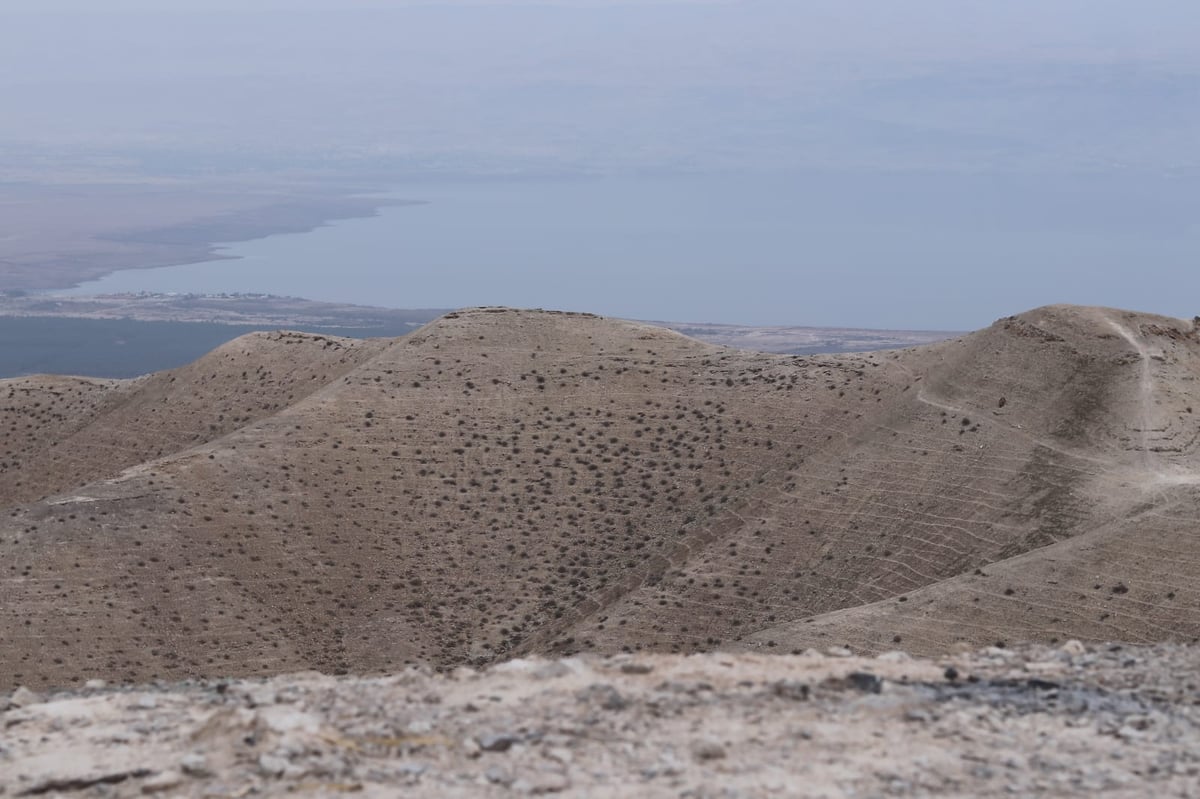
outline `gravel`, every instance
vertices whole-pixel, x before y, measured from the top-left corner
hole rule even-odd
[[[829,796],[1197,796],[1200,789],[1200,647],[1173,646],[1136,649],[1071,643],[1058,648],[996,649],[927,661],[891,652],[871,659],[850,654],[664,656],[510,661],[483,672],[459,669],[449,676],[418,669],[383,677],[332,677],[308,673],[258,680],[185,683],[122,689],[96,685],[36,697],[19,689],[0,703],[0,796],[336,796],[521,796],[525,795],[686,797]]]

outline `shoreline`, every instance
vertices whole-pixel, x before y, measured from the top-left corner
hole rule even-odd
[[[142,292],[91,295],[30,292],[22,294],[0,294],[0,319],[43,319],[47,318],[106,321],[197,323],[283,327],[290,325],[319,325],[327,327],[366,328],[416,320],[423,324],[453,309],[392,308],[317,301],[304,298],[266,294],[242,293],[207,294]]]
[[[342,220],[372,218],[385,208],[421,204],[425,201],[369,195],[378,187],[305,187],[299,190],[240,186],[233,183],[211,188],[112,185],[95,187],[0,187],[0,199],[21,206],[23,211],[0,223],[0,292],[24,291],[41,293],[73,290],[117,272],[236,260],[240,257],[222,252],[229,245],[284,234],[306,233]]]
[[[272,327],[319,326],[326,329],[340,328],[364,329],[392,327],[413,322],[423,324],[455,309],[397,308],[319,301],[297,297],[251,293],[179,293],[127,292],[97,295],[0,292],[0,319],[66,319],[100,321],[195,323]],[[806,355],[898,349],[929,344],[962,335],[957,331],[899,330],[805,326],[758,326],[641,320],[646,323],[706,342],[744,350],[787,355]]]

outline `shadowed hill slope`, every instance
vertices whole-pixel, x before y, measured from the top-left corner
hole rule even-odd
[[[5,506],[18,502],[35,500],[71,483],[71,478],[61,481],[48,480],[40,464],[48,457],[51,449],[86,427],[98,417],[110,403],[118,403],[130,388],[124,381],[52,376],[34,376],[0,381],[0,430],[4,431],[0,444],[0,499]],[[95,474],[79,474],[73,484],[85,482]]]
[[[245,335],[184,367],[127,381],[37,376],[0,381],[0,397],[8,397],[0,412],[0,428],[6,431],[0,454],[0,502],[4,505],[33,501],[96,480],[117,475],[122,469],[214,439],[279,410],[322,387],[385,346],[382,340],[361,340],[279,331]]]
[[[1143,627],[1138,619],[1143,603],[1132,596],[1089,593],[1107,605],[1093,614],[1110,620],[1115,603],[1125,621],[1081,630],[1072,620],[1091,613],[1058,601],[1043,619],[998,587],[993,598],[943,604],[923,617],[929,629],[919,636],[881,621],[880,628],[844,636],[839,620],[811,621],[818,614],[880,602],[911,613],[909,592],[1030,552],[1026,562],[1050,556],[1052,545],[1115,526],[1132,537],[1172,523],[1158,515],[1195,507],[1195,438],[1200,425],[1191,410],[1200,346],[1190,323],[1098,309],[1049,308],[1012,318],[953,342],[880,356],[902,371],[900,394],[880,401],[875,413],[825,426],[830,439],[781,482],[752,496],[739,514],[746,520],[726,542],[691,557],[663,581],[628,594],[609,614],[588,624],[584,632],[614,647],[630,624],[649,625],[659,641],[707,646],[765,627],[753,640],[764,646],[793,648],[822,642],[936,651],[951,642],[1073,637],[1156,639],[1167,629],[1189,638],[1200,630],[1193,618],[1197,572],[1179,559],[1185,540],[1152,538],[1156,543],[1108,553],[1091,574],[1121,574],[1135,557],[1149,558],[1142,568],[1178,574],[1177,604],[1161,608],[1163,617]],[[1006,619],[980,627],[980,603]]]
[[[958,645],[1029,640],[1057,641],[1069,638],[1146,642],[1173,639],[1194,640],[1200,633],[1200,562],[1194,554],[1200,514],[1200,465],[1197,458],[1200,399],[1200,338],[1192,324],[1148,315],[1089,309],[1044,309],[1008,323],[1012,326],[1034,321],[1057,336],[1047,344],[1072,356],[1061,368],[1073,367],[1063,410],[1038,414],[1046,423],[1033,461],[1022,464],[1020,478],[1031,482],[1048,461],[1071,466],[1076,476],[1046,493],[1028,491],[1028,501],[1049,534],[1041,547],[1029,547],[985,567],[967,570],[952,578],[823,616],[779,624],[755,633],[749,645],[798,647],[835,644],[875,650],[900,644],[913,651],[936,652]],[[978,414],[977,398],[956,393],[953,399]],[[1025,437],[1028,423],[1012,433]]]
[[[1053,307],[1011,318],[961,339],[911,350],[814,358],[762,355],[712,347],[651,326],[575,314],[485,309],[452,313],[400,341],[373,342],[333,365],[325,348],[295,359],[287,385],[246,412],[236,393],[267,357],[194,368],[216,388],[200,407],[224,400],[230,427],[210,430],[176,420],[197,407],[162,399],[158,417],[137,410],[152,462],[111,475],[91,474],[41,501],[12,507],[0,528],[0,637],[0,671],[16,683],[62,682],[99,674],[117,679],[290,670],[375,671],[422,661],[445,667],[534,651],[788,647],[846,641],[865,648],[939,648],[981,640],[1085,635],[1131,639],[1193,637],[1200,625],[1197,571],[1182,554],[1197,428],[1189,403],[1200,347],[1189,322],[1101,309]],[[1061,552],[1125,591],[1085,591],[1049,623],[1032,592]],[[959,595],[977,572],[1018,572],[1026,582],[972,601]],[[1171,603],[1147,601],[1135,581],[1156,570],[1176,583]],[[131,387],[105,383],[90,390],[123,414]],[[1148,518],[1167,531],[1139,538]],[[1083,623],[1106,611],[1106,627]],[[1025,606],[1010,598],[1028,589]]]

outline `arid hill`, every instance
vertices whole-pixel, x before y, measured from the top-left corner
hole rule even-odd
[[[123,681],[298,670],[379,672],[412,664],[482,664],[519,654],[650,649],[671,652],[754,647],[783,652],[819,644],[938,653],[957,646],[1026,640],[1192,640],[1200,631],[1200,569],[1190,555],[1196,508],[1194,382],[1200,371],[1200,338],[1191,322],[1114,310],[1056,306],[1006,319],[960,339],[902,351],[818,357],[760,355],[707,345],[655,327],[576,314],[484,308],[450,314],[401,340],[358,343],[292,334],[244,337],[184,369],[127,383],[35,378],[0,382],[8,400],[0,494],[9,506],[0,527],[0,674],[8,684],[66,684],[94,676]]]
[[[6,433],[0,451],[0,501],[5,506],[36,500],[101,478],[115,477],[123,469],[213,440],[286,407],[321,388],[385,347],[385,342],[279,332],[248,335],[219,348],[186,367],[129,381],[43,376],[0,381],[0,428]]]

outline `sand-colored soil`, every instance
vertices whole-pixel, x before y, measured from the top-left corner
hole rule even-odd
[[[536,654],[758,650],[775,654],[840,645],[865,654],[898,648],[933,655],[997,643],[1085,641],[1188,642],[1200,634],[1200,570],[1194,554],[1197,517],[1200,339],[1192,322],[1108,309],[1055,306],[1012,317],[966,337],[909,350],[819,357],[764,355],[708,345],[650,325],[555,312],[479,309],[449,314],[403,339],[357,343],[292,333],[239,338],[188,367],[128,383],[33,378],[0,383],[0,447],[0,681],[36,688],[77,685],[90,678],[123,681],[274,674],[312,668],[331,673],[393,673],[413,664],[449,669]]]

